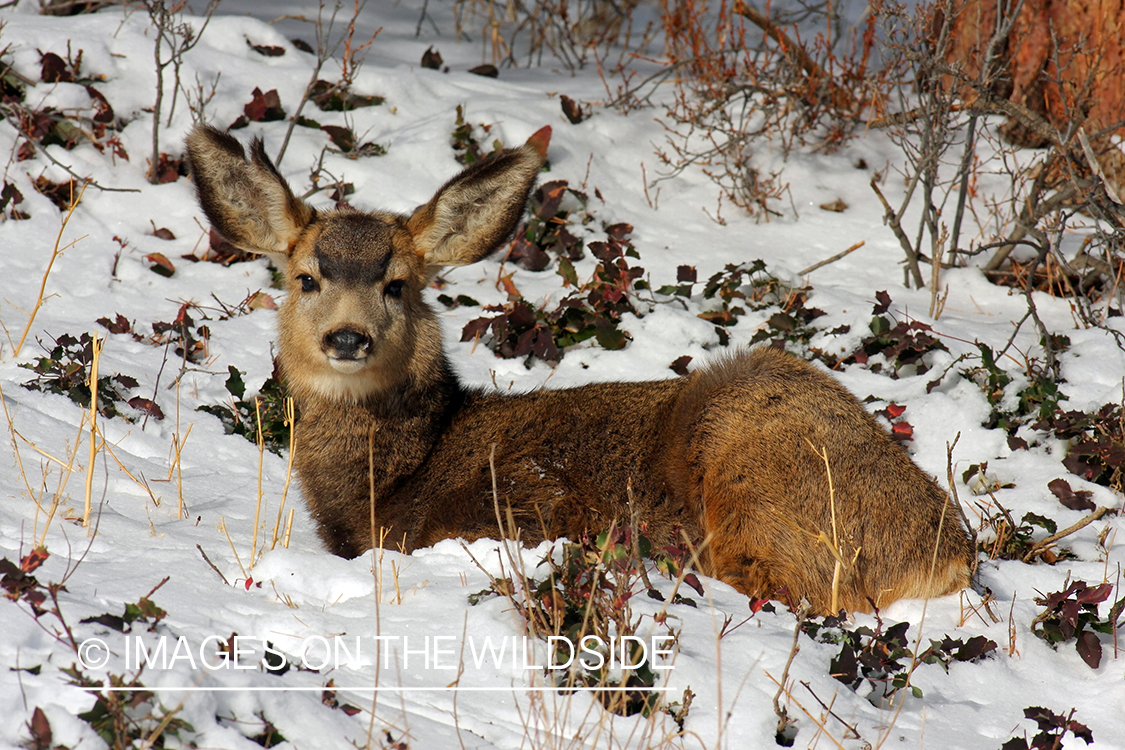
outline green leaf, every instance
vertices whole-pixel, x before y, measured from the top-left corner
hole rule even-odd
[[[245,384],[243,380],[242,375],[238,369],[232,365],[228,367],[229,376],[226,382],[226,388],[235,398],[239,400],[243,399],[245,392]]]
[[[569,285],[574,286],[578,286],[578,280],[577,273],[571,261],[565,257],[559,257],[557,272],[564,280]]]
[[[1022,521],[1031,525],[1037,526],[1045,530],[1050,534],[1054,534],[1057,530],[1057,523],[1050,518],[1029,512],[1023,516]]]

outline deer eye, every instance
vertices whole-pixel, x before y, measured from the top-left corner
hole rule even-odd
[[[401,297],[405,284],[405,282],[401,280],[395,280],[388,283],[384,288],[384,294],[385,294],[391,297],[397,298]]]
[[[309,274],[302,274],[297,276],[297,280],[301,282],[301,288],[302,292],[309,293],[317,291],[318,286],[315,280]]]

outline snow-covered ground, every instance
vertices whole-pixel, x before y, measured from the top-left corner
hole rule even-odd
[[[23,139],[8,121],[0,126],[5,181],[19,189],[27,219],[0,221],[0,386],[7,418],[0,435],[0,555],[18,564],[44,536],[49,558],[33,574],[42,584],[66,582],[56,601],[77,642],[101,638],[109,654],[89,644],[87,678],[136,674],[136,641],[178,655],[166,669],[146,667],[138,679],[157,696],[135,711],[172,712],[192,727],[164,737],[165,746],[249,748],[268,722],[295,748],[407,745],[412,748],[635,747],[765,748],[775,744],[774,694],[792,647],[795,616],[779,605],[718,638],[727,617],[737,624],[751,615],[746,597],[708,578],[698,607],[671,605],[668,622],[681,631],[676,652],[661,680],[670,702],[695,693],[681,732],[671,715],[617,717],[604,712],[592,694],[527,690],[544,684],[543,672],[510,657],[526,631],[508,601],[498,596],[468,603],[502,567],[495,543],[448,541],[406,556],[393,552],[346,561],[324,552],[294,484],[285,503],[296,510],[289,544],[271,544],[287,477],[287,457],[259,449],[196,407],[227,402],[228,366],[243,372],[250,393],[271,374],[277,314],[268,305],[231,317],[221,313],[260,290],[279,300],[264,259],[225,266],[180,258],[207,248],[206,225],[187,179],[154,186],[145,181],[155,87],[151,26],[145,13],[114,10],[68,18],[34,16],[26,1],[4,11],[0,47],[28,85],[27,108],[91,109],[84,83],[41,83],[41,52],[81,58],[81,70],[127,124],[118,135],[126,158],[91,146],[49,147],[50,156],[95,181],[69,219],[31,183],[69,177],[43,154],[16,161]],[[950,351],[931,353],[932,373],[892,379],[859,366],[842,366],[834,373],[856,396],[905,405],[915,461],[946,484],[947,445],[960,436],[952,455],[958,494],[971,522],[979,518],[972,489],[960,480],[967,466],[987,461],[997,500],[1018,518],[1033,511],[1068,527],[1085,514],[1062,507],[1046,485],[1062,476],[1101,506],[1120,506],[1121,497],[1066,472],[1062,443],[1050,439],[1013,452],[1003,431],[983,428],[990,407],[979,385],[953,373],[929,393],[926,384],[958,355],[1002,347],[1027,309],[1022,296],[992,285],[974,268],[946,272],[949,297],[940,320],[927,320],[930,291],[903,288],[898,245],[868,184],[873,172],[901,158],[876,131],[832,155],[794,153],[783,168],[793,200],[780,217],[759,224],[729,208],[724,226],[710,220],[718,197],[709,179],[694,170],[644,189],[661,168],[653,150],[665,137],[657,109],[617,113],[597,106],[591,118],[574,126],[561,115],[559,95],[600,102],[606,89],[595,71],[561,72],[550,66],[502,70],[497,80],[465,72],[486,57],[476,37],[457,43],[445,5],[416,33],[419,3],[380,3],[364,12],[367,27],[383,27],[355,80],[355,92],[385,97],[385,103],[348,113],[346,121],[362,139],[385,146],[386,155],[352,160],[328,154],[327,172],[354,184],[353,205],[409,212],[459,168],[449,147],[456,106],[506,144],[518,144],[545,124],[553,126],[548,179],[564,179],[590,193],[591,239],[605,238],[598,226],[626,221],[653,288],[675,283],[677,265],[695,265],[701,280],[731,264],[761,259],[777,278],[798,285],[797,272],[858,242],[863,248],[808,275],[809,305],[823,310],[812,345],[844,355],[868,332],[876,291],[888,290],[894,315],[930,322]],[[1110,515],[1064,541],[1078,559],[1053,565],[981,561],[981,583],[994,594],[988,616],[976,591],[929,602],[899,601],[882,613],[885,626],[909,620],[911,641],[984,635],[999,647],[980,663],[921,664],[910,679],[922,697],[897,695],[886,708],[828,674],[839,647],[802,636],[782,702],[797,721],[796,746],[987,748],[1036,730],[1023,709],[1039,705],[1088,725],[1097,748],[1125,747],[1125,685],[1113,638],[1103,634],[1101,667],[1090,669],[1069,641],[1055,649],[1031,632],[1035,597],[1064,589],[1067,579],[1116,583],[1123,554],[1112,542],[1120,521]],[[670,363],[687,354],[696,366],[721,349],[697,288],[689,304],[660,304],[623,324],[633,341],[620,352],[580,344],[554,368],[498,358],[485,346],[459,342],[463,325],[482,313],[471,306],[442,312],[447,348],[465,381],[514,389],[671,377]],[[85,717],[95,698],[68,674],[76,654],[55,636],[60,620],[9,597],[0,602],[0,746],[30,746],[36,708],[50,725],[52,746],[101,747],[103,742]],[[205,119],[224,127],[241,115],[255,88],[276,90],[288,115],[301,99],[314,60],[260,19],[217,15],[183,63],[181,82],[216,92],[205,104]],[[33,374],[26,368],[55,337],[85,333],[105,339],[99,371],[136,378],[135,394],[155,400],[165,417],[98,419],[104,441],[91,468],[85,411],[66,397],[23,388]],[[1062,364],[1066,408],[1086,410],[1122,400],[1125,354],[1105,330],[1077,328],[1068,301],[1039,295],[1037,308],[1048,329],[1071,338]],[[197,303],[210,334],[205,359],[183,368],[176,354],[95,323],[121,314],[145,337],[155,321],[173,321],[185,300]],[[233,634],[296,657],[308,645],[312,670],[206,669],[196,662]],[[499,257],[448,273],[444,294],[503,304]],[[281,167],[301,193],[328,135],[298,126]],[[126,633],[83,619],[124,612],[166,579],[150,598],[168,614],[150,630],[140,620]],[[536,304],[565,294],[552,267],[538,274],[506,265],[516,289]],[[181,97],[163,133],[163,150],[177,157],[194,115]],[[731,346],[745,345],[777,309],[747,313],[731,331]],[[662,606],[642,594],[631,601],[641,634],[664,632],[652,619]],[[253,122],[238,138],[261,135],[276,154],[288,124]],[[16,354],[55,247],[60,246],[26,342]],[[449,73],[422,68],[418,61],[432,44],[444,55]],[[1036,354],[1038,334],[1027,324],[1015,338],[1015,350]],[[352,650],[324,665],[323,643],[338,636]],[[321,702],[329,679],[356,714]],[[325,124],[345,124],[345,117],[307,105],[303,114]],[[509,648],[504,659],[481,658],[486,637]],[[153,252],[176,267],[170,278],[151,271]],[[79,525],[88,491],[97,533]],[[281,56],[262,56],[247,43],[284,48]],[[838,198],[850,205],[842,214],[818,208]],[[589,254],[575,266],[585,279],[595,267]],[[546,651],[533,642],[525,657],[533,665]],[[545,547],[524,554],[531,567],[547,553]],[[321,78],[338,79],[338,65],[329,61]],[[860,615],[850,627],[876,623]]]

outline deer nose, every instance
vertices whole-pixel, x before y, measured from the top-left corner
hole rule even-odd
[[[360,349],[366,349],[370,343],[369,337],[362,333],[347,329],[332,332],[326,335],[324,340],[325,348],[334,350],[337,357],[344,358],[354,357]]]

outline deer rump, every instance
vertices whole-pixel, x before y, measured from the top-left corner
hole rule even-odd
[[[866,611],[901,598],[950,594],[968,584],[973,548],[956,506],[852,396],[830,376],[788,354],[764,348],[723,357],[683,378],[643,383],[597,383],[573,389],[502,395],[460,385],[442,349],[440,323],[421,293],[439,269],[485,258],[513,231],[546,154],[550,128],[539,131],[525,145],[464,170],[410,216],[350,210],[319,213],[297,199],[256,141],[249,160],[233,137],[199,126],[188,138],[190,163],[202,206],[216,228],[236,245],[271,255],[285,270],[288,294],[281,310],[279,364],[299,408],[294,462],[305,498],[326,547],[350,558],[378,543],[408,551],[451,537],[498,537],[497,506],[514,520],[526,542],[594,532],[638,518],[654,544],[676,543],[682,535],[699,551],[699,567],[750,596],[807,599],[815,612]]]

